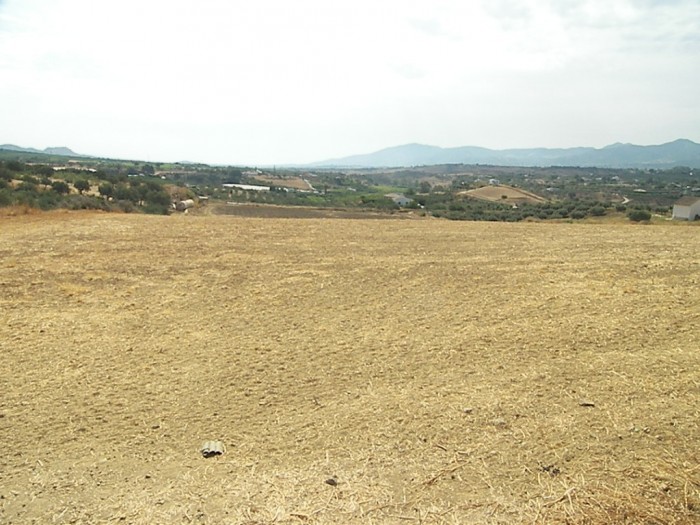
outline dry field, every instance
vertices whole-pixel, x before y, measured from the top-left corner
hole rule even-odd
[[[256,181],[260,184],[307,191],[313,188],[301,177],[293,177],[289,176],[285,177],[278,177],[270,175],[259,175],[255,177]]]
[[[268,219],[222,216],[155,216],[53,213],[0,218],[0,523],[259,524],[627,523],[688,524],[700,522],[700,229],[691,225],[500,224],[420,220]],[[206,459],[198,452],[203,441],[219,439],[227,445],[224,455]]]
[[[533,193],[521,189],[508,186],[499,185],[497,186],[485,186],[475,189],[462,192],[459,194],[479,199],[494,202],[502,202],[510,204],[520,204],[525,203],[536,204],[546,202],[546,199]]]

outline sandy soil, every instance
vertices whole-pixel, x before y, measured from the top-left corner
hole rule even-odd
[[[460,194],[484,200],[496,202],[502,202],[511,204],[528,203],[534,204],[546,202],[545,198],[518,188],[514,188],[509,186],[499,186],[485,186],[475,189],[462,192]]]
[[[297,219],[59,213],[0,218],[0,523],[206,523],[210,524],[275,523],[698,523],[700,519],[700,247],[700,230],[689,225],[613,225]],[[206,440],[222,440],[227,447],[224,455],[205,459],[198,450]]]
[[[261,184],[308,191],[312,189],[304,179],[300,177],[277,177],[271,176],[259,175],[254,178]]]
[[[298,206],[270,205],[266,204],[229,202],[225,204],[213,204],[201,207],[195,213],[202,215],[225,215],[252,218],[299,219],[353,219],[376,220],[417,219],[423,219],[420,215],[412,210],[395,210],[391,212],[363,209],[335,208],[325,208]]]

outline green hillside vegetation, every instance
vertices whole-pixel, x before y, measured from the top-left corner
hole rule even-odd
[[[214,207],[230,202],[266,205],[298,206],[413,214],[453,220],[490,221],[555,220],[559,221],[600,220],[619,218],[636,222],[669,218],[674,202],[684,195],[700,195],[700,178],[691,168],[677,167],[666,170],[558,167],[531,168],[452,164],[406,168],[340,170],[336,169],[265,169],[186,163],[165,163],[83,157],[69,158],[41,153],[0,150],[0,206],[21,205],[47,210],[57,208],[156,213],[168,213],[174,200],[206,196]],[[491,194],[499,189],[504,188],[502,199],[485,200],[473,198],[488,189]],[[270,192],[227,187],[223,184],[246,184],[270,187]],[[513,196],[513,192],[533,195],[529,202],[521,202]],[[408,197],[401,206],[389,197],[393,194]]]
[[[27,164],[14,160],[0,162],[0,206],[22,206],[47,210],[63,208],[71,210],[88,209],[111,211],[132,212],[137,211],[155,214],[167,214],[171,207],[171,193],[162,179],[151,177],[131,177],[126,173],[107,173],[99,170],[87,171],[83,168],[55,170],[47,164]]]

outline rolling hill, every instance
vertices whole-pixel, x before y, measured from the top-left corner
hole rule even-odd
[[[84,155],[76,153],[67,147],[48,147],[42,150],[34,148],[26,148],[10,144],[0,144],[0,150],[4,150],[25,153],[35,153],[64,156],[79,157]]]

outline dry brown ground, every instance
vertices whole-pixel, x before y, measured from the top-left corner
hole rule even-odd
[[[475,189],[462,192],[460,194],[483,200],[498,202],[503,202],[511,204],[526,203],[536,204],[546,202],[545,198],[518,188],[507,186],[497,185],[499,186],[485,186]],[[505,200],[502,196],[506,196]]]
[[[700,230],[689,225],[500,224],[433,221],[374,221],[63,213],[0,218],[0,523],[67,523],[316,523],[697,523],[700,519],[700,293]],[[227,446],[225,455],[204,460],[198,452],[202,441],[221,438]]]
[[[290,206],[232,202],[225,204],[213,204],[201,207],[195,212],[200,215],[225,215],[252,218],[297,219],[321,219],[325,218],[344,219],[375,219],[384,220],[407,219],[417,219],[422,218],[416,213],[407,210],[386,212],[363,209],[335,208],[324,208],[300,206]]]
[[[269,175],[259,175],[254,178],[261,184],[280,187],[297,189],[307,191],[311,189],[308,183],[301,177],[277,177]]]

